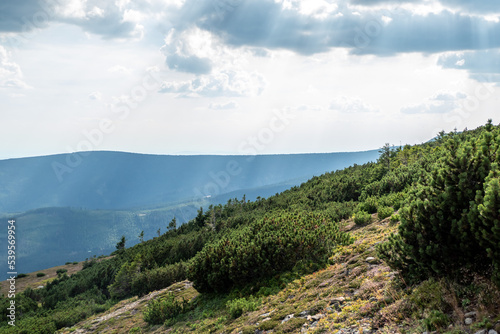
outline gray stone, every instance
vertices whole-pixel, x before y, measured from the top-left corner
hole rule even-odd
[[[368,263],[371,264],[377,264],[378,262],[378,260],[374,257],[368,257],[364,260]]]
[[[317,314],[313,316],[311,316],[311,318],[312,320],[317,321],[325,317],[325,315],[323,314]]]
[[[263,318],[268,317],[271,315],[271,312],[269,312],[267,313],[261,314],[260,317],[265,317]]]
[[[294,318],[294,314],[290,314],[288,315],[283,319],[281,323],[283,324],[284,323],[288,321],[293,318]]]
[[[309,311],[303,311],[299,313],[300,318],[301,317],[304,317],[308,315],[309,315]]]
[[[477,313],[473,311],[471,312],[465,313],[464,316],[466,318],[476,317]]]
[[[330,304],[336,304],[341,305],[345,302],[345,298],[343,297],[337,297],[333,299],[330,302]]]
[[[474,334],[486,334],[489,332],[485,329],[483,329],[478,331]]]
[[[465,318],[465,325],[471,325],[473,323],[473,319],[471,318]]]
[[[493,329],[492,329],[488,331],[488,334],[498,334],[497,331],[496,331]]]
[[[271,320],[271,318],[269,317],[267,317],[261,320],[261,322],[263,322]]]

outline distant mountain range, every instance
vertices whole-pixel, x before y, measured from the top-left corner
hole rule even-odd
[[[116,152],[95,152],[4,160],[0,160],[0,219],[16,218],[18,272],[30,272],[44,268],[63,264],[68,261],[78,261],[94,255],[108,254],[113,251],[117,241],[124,234],[127,239],[127,247],[139,242],[138,234],[143,230],[145,239],[153,238],[159,229],[162,234],[172,218],[176,216],[179,225],[195,217],[198,208],[226,202],[232,198],[253,200],[258,197],[265,198],[300,184],[313,177],[352,165],[375,161],[379,154],[377,150],[363,152],[345,153],[244,156],[170,156],[137,154]],[[6,230],[0,230],[0,240],[7,240]],[[6,264],[5,253],[0,255],[0,261]]]
[[[177,156],[151,155],[101,151],[4,160],[0,160],[0,212],[21,212],[42,207],[71,207],[91,209],[106,209],[110,210],[164,206],[172,203],[211,197],[233,192],[251,191],[253,189],[282,184],[298,184],[314,176],[346,167],[353,164],[360,164],[378,159],[378,150],[362,152],[342,153],[245,156]],[[261,197],[271,195],[264,192]]]

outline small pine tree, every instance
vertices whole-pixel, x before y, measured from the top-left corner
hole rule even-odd
[[[177,223],[175,215],[174,217],[170,222],[168,225],[167,229],[170,231],[172,230],[176,230],[177,226]]]
[[[120,240],[116,245],[116,248],[118,251],[123,250],[125,249],[126,239],[124,235],[123,235]]]

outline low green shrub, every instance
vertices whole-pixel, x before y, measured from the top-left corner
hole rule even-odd
[[[394,212],[394,209],[391,207],[382,207],[378,208],[378,218],[381,220],[391,216]]]
[[[326,263],[329,254],[334,247],[352,242],[352,238],[347,234],[340,231],[339,224],[328,220],[325,215],[309,212],[278,212],[253,224],[235,231],[229,232],[216,241],[208,244],[190,261],[188,277],[194,283],[194,287],[200,292],[221,292],[228,291],[234,287],[243,287],[269,278],[277,274],[292,270],[299,261],[311,261],[317,263]]]
[[[144,313],[144,321],[152,325],[157,325],[162,324],[166,321],[174,318],[181,314],[189,309],[189,303],[184,299],[181,301],[177,300],[173,294],[169,293],[167,296],[161,299],[153,300],[149,303]]]
[[[370,222],[372,217],[371,216],[368,212],[362,211],[358,211],[354,216],[354,220],[355,224],[360,225],[366,224]]]
[[[46,274],[42,272],[38,272],[36,275],[37,277],[41,277],[46,276]]]
[[[379,204],[377,198],[373,197],[367,197],[366,200],[358,205],[358,210],[367,212],[370,214],[376,213]]]
[[[244,298],[240,298],[228,301],[225,306],[229,309],[229,312],[232,318],[236,318],[240,317],[243,313],[248,312],[250,312],[256,310],[260,303],[260,300],[251,297],[248,299]]]
[[[182,281],[187,278],[186,267],[185,262],[181,262],[174,264],[162,267],[144,271],[137,274],[132,278],[131,285],[131,290],[132,294],[143,295],[155,290],[158,290],[167,287],[176,282]]]
[[[29,276],[29,274],[27,274],[21,273],[17,275],[16,279],[17,279]]]
[[[401,219],[399,214],[393,214],[390,219],[391,224],[392,223],[396,223],[400,221],[400,219]]]
[[[447,327],[450,321],[447,315],[446,315],[440,311],[436,310],[432,310],[429,315],[428,317],[423,320],[423,324],[426,330],[429,331],[435,331],[441,329],[443,329]]]

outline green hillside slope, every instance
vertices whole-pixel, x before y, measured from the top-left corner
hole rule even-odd
[[[377,162],[353,166],[337,172],[327,173],[272,197],[251,201],[234,199],[199,211],[194,219],[155,238],[128,248],[118,244],[113,258],[100,262],[88,261],[81,271],[70,276],[63,274],[39,290],[28,290],[16,297],[17,327],[7,326],[7,311],[3,314],[1,331],[7,333],[70,331],[128,332],[267,333],[335,332],[346,333],[412,333],[430,331],[461,333],[498,328],[500,310],[499,273],[500,190],[498,173],[500,137],[500,128],[489,123],[480,128],[462,133],[441,134],[435,141],[426,144],[393,149],[388,145],[384,147]],[[74,324],[111,308],[111,314],[98,316],[71,329]],[[9,300],[2,298],[2,309],[6,310]],[[130,318],[142,319],[130,328]],[[135,296],[140,299],[119,302]]]

